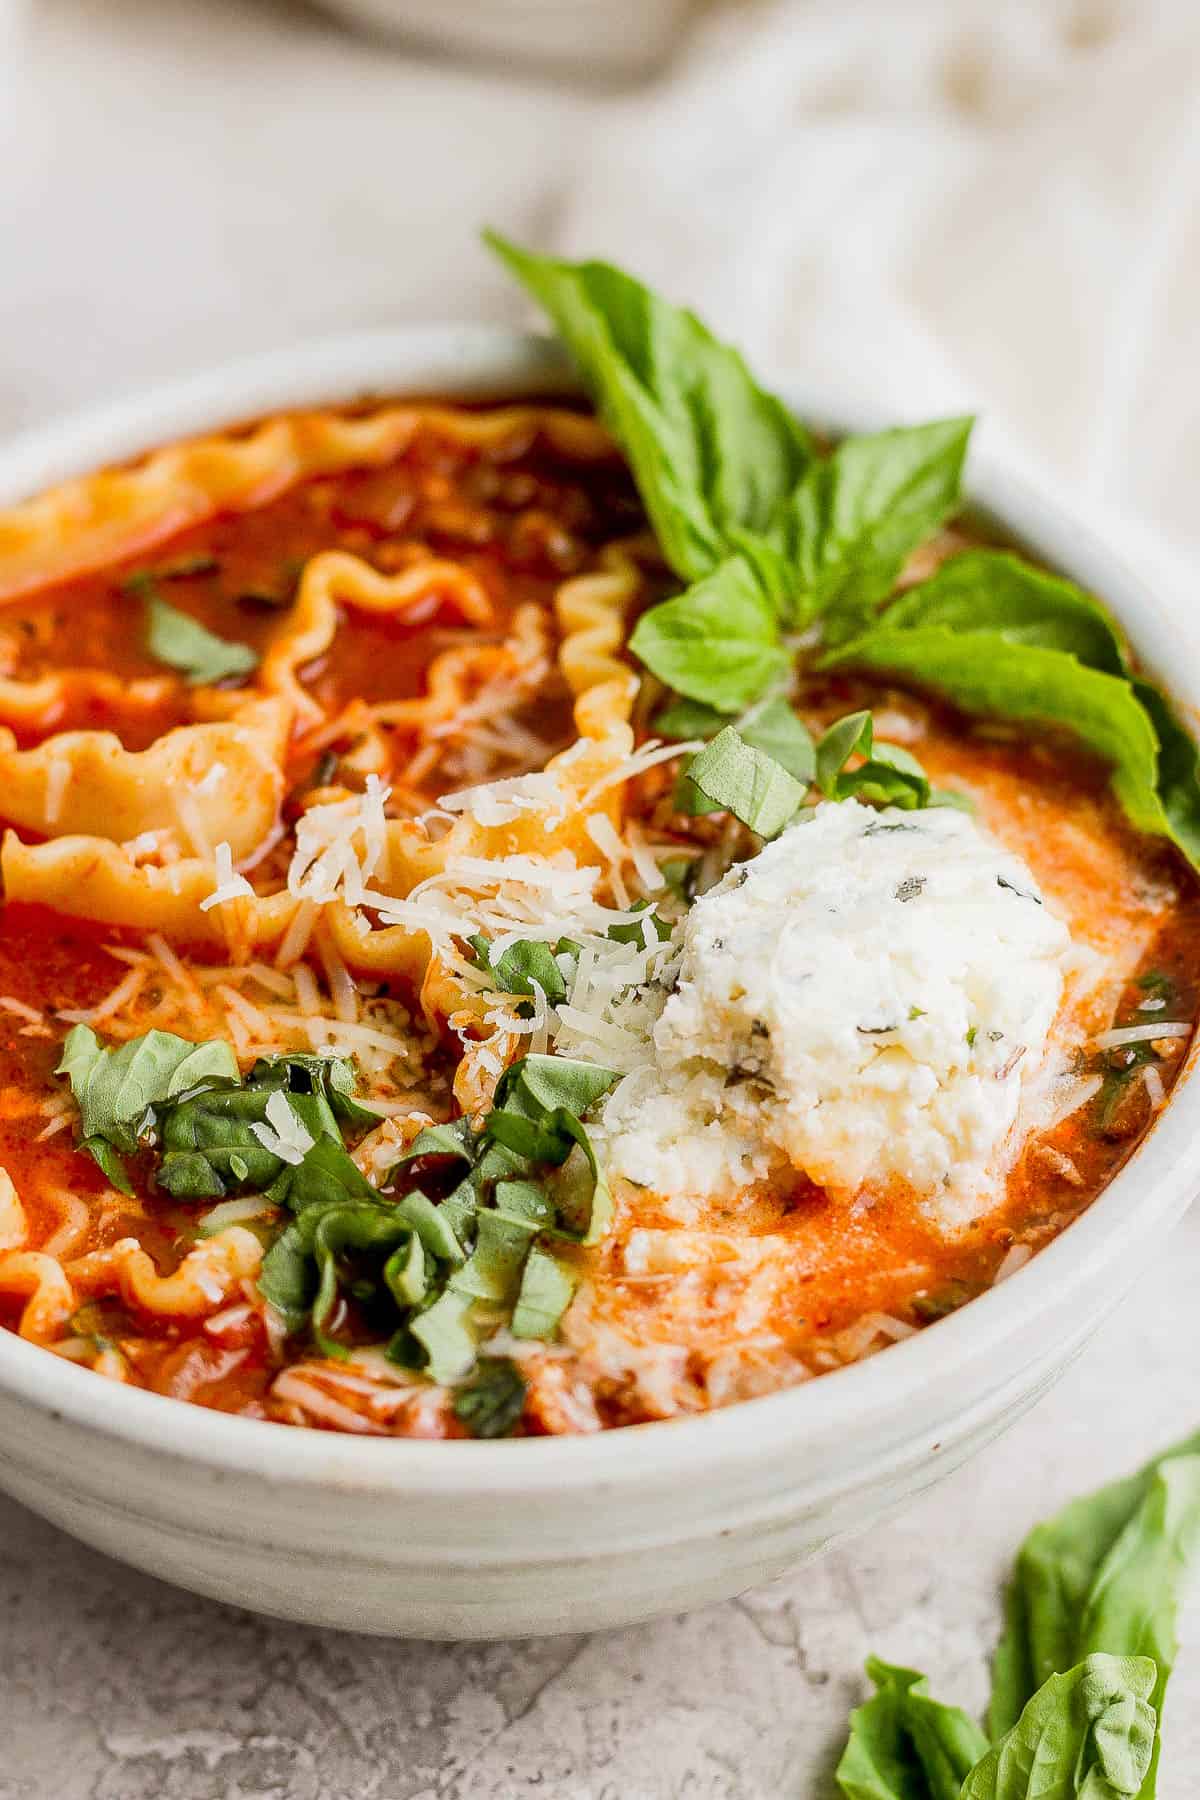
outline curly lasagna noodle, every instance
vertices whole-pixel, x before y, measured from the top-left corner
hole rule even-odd
[[[0,863],[0,1318],[22,1337],[109,1379],[255,1418],[387,1437],[585,1432],[699,1411],[805,1381],[909,1335],[1014,1271],[1090,1203],[1163,1105],[1191,1031],[1198,924],[1193,879],[1175,852],[1126,823],[1102,761],[1060,736],[974,719],[886,675],[798,667],[772,692],[770,743],[747,714],[735,749],[796,789],[786,819],[734,795],[704,707],[675,700],[626,649],[633,622],[677,589],[613,439],[573,406],[390,406],[283,416],[77,481],[0,516]],[[970,548],[945,528],[909,560],[902,589]],[[831,776],[810,773],[798,743],[833,749],[848,717]]]

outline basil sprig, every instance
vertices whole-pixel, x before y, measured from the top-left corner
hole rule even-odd
[[[1200,1545],[1200,1434],[1171,1449],[1134,1475],[1072,1503],[1032,1531],[1021,1549],[1007,1599],[1007,1626],[994,1662],[988,1741],[966,1715],[931,1698],[920,1674],[871,1659],[867,1667],[877,1693],[851,1715],[848,1742],[836,1775],[845,1800],[1135,1800],[1154,1800],[1165,1689],[1176,1654],[1176,1619],[1182,1588]]]
[[[851,1714],[848,1742],[837,1769],[837,1783],[848,1800],[959,1800],[963,1781],[989,1750],[989,1739],[968,1715],[929,1696],[927,1677],[871,1656],[865,1668],[876,1688],[875,1694]]]
[[[940,692],[968,712],[1067,729],[1110,764],[1115,795],[1138,830],[1168,837],[1200,868],[1200,747],[1161,690],[1136,672],[1112,620],[1090,595],[1004,551],[972,550],[948,562],[933,578],[887,605],[906,560],[959,508],[961,477],[972,421],[964,417],[846,439],[824,456],[779,401],[761,388],[736,352],[718,342],[692,314],[673,307],[626,274],[603,263],[567,263],[519,249],[492,234],[488,242],[549,315],[628,459],[665,556],[686,588],[643,614],[629,642],[635,654],[668,687],[729,721],[786,676],[791,658],[786,632],[817,626],[825,666],[856,667]]]
[[[786,670],[789,658],[780,634],[832,610],[863,619],[890,591],[908,555],[958,507],[962,467],[972,420],[959,418],[848,439],[824,457],[784,404],[759,385],[738,353],[715,338],[692,313],[671,305],[622,271],[602,262],[571,263],[530,253],[490,232],[486,240],[549,315],[627,458],[666,559],[688,588],[642,615],[630,641],[635,654],[672,689],[731,714],[749,704]]]

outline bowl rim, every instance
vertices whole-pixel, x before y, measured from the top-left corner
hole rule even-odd
[[[1113,1304],[1123,1291],[1122,1265],[1137,1266],[1147,1231],[1173,1224],[1200,1188],[1200,1089],[1194,1048],[1159,1120],[1091,1207],[1011,1277],[938,1324],[867,1359],[772,1394],[701,1414],[585,1435],[490,1441],[358,1437],[243,1418],[110,1382],[0,1330],[0,1390],[41,1412],[138,1449],[213,1469],[309,1486],[433,1494],[485,1488],[495,1496],[627,1486],[702,1472],[733,1460],[796,1449],[896,1419],[946,1370],[977,1366],[1023,1332],[1036,1344],[1035,1326],[1094,1282],[1107,1280]],[[378,398],[529,399],[577,395],[580,389],[560,348],[551,339],[487,326],[433,324],[352,332],[254,355],[67,416],[0,445],[0,507],[31,497],[50,485],[183,437],[238,424],[273,411]],[[1200,659],[1186,622],[1168,610],[1104,533],[1015,459],[989,443],[986,432],[970,453],[966,497],[1046,561],[1100,594],[1129,631],[1151,673],[1170,671],[1169,686],[1193,720],[1200,705]],[[829,381],[775,382],[803,416],[842,431],[878,428],[896,420],[844,400]]]

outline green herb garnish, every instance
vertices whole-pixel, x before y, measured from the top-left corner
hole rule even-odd
[[[659,542],[685,590],[644,613],[630,640],[635,654],[678,695],[704,708],[703,737],[744,710],[786,678],[793,654],[783,634],[798,627],[815,628],[800,652],[822,667],[860,668],[940,693],[970,713],[1068,729],[1109,764],[1115,793],[1136,828],[1169,838],[1200,868],[1200,748],[1159,689],[1135,672],[1120,634],[1100,604],[1072,583],[1034,568],[1011,553],[976,549],[952,558],[928,581],[892,599],[905,562],[957,509],[971,420],[959,418],[844,440],[825,456],[780,402],[758,384],[736,352],[715,340],[694,315],[671,306],[628,275],[602,263],[571,264],[523,251],[490,233],[489,243],[549,314],[600,410],[625,451]],[[891,751],[863,783],[903,805],[906,756]],[[675,736],[680,702],[661,729]]]
[[[123,1158],[138,1150],[154,1156],[154,1181],[177,1201],[237,1204],[242,1197],[263,1196],[260,1229],[270,1231],[283,1215],[263,1262],[258,1286],[294,1333],[307,1329],[323,1355],[345,1356],[342,1326],[353,1308],[356,1327],[386,1344],[389,1355],[443,1382],[458,1382],[474,1365],[478,1333],[472,1312],[478,1301],[508,1309],[517,1336],[552,1336],[572,1295],[575,1279],[541,1244],[543,1237],[593,1244],[606,1228],[612,1204],[582,1117],[618,1078],[615,1072],[553,1056],[527,1056],[506,1071],[481,1130],[462,1120],[423,1129],[380,1191],[362,1174],[347,1149],[344,1133],[361,1133],[379,1122],[356,1098],[354,1066],[344,1058],[296,1054],[262,1058],[243,1079],[230,1047],[222,1041],[201,1045],[157,1031],[117,1048],[105,1047],[90,1028],[79,1025],[65,1041],[60,1071],[68,1077],[81,1112],[81,1143],[115,1183],[131,1191]]]
[[[1077,1501],[1032,1532],[1022,1547],[1008,1597],[1006,1631],[995,1657],[988,1741],[966,1715],[931,1698],[920,1674],[872,1659],[866,1665],[878,1691],[851,1715],[848,1744],[836,1771],[840,1792],[853,1800],[1154,1800],[1164,1693],[1176,1652],[1176,1616],[1184,1581],[1200,1542],[1200,1435],[1165,1453],[1135,1475]]]
[[[157,596],[152,585],[141,594],[147,605],[147,650],[156,659],[182,672],[191,685],[210,685],[233,677],[246,675],[258,665],[258,655],[249,646],[218,637],[197,621]]]
[[[479,1359],[474,1376],[455,1393],[453,1411],[473,1437],[486,1439],[510,1436],[519,1421],[523,1410],[527,1389],[526,1383],[517,1366],[508,1358],[484,1357]]]

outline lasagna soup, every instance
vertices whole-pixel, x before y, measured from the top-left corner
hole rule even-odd
[[[713,501],[707,514],[739,551],[694,569],[619,405],[581,358],[608,423],[574,405],[387,405],[286,415],[79,480],[0,516],[0,812],[5,824],[0,942],[0,1319],[23,1338],[106,1378],[248,1417],[381,1436],[463,1437],[585,1432],[698,1412],[815,1378],[925,1328],[1017,1270],[1087,1206],[1151,1127],[1187,1051],[1196,999],[1197,890],[1179,813],[1152,814],[1131,754],[1097,735],[1092,689],[1072,721],[1073,680],[1143,713],[1186,778],[1185,736],[1094,601],[975,535],[957,512],[958,449],[855,439],[833,451],[775,417],[799,524],[773,564]],[[850,505],[850,459],[904,451],[910,473],[900,494],[851,498],[867,516],[814,558],[812,537]],[[989,673],[1015,653],[1043,659],[1007,687],[958,673],[966,644],[990,632]],[[776,605],[746,679],[750,615]],[[934,453],[955,467],[932,498]],[[1035,601],[1061,634],[1031,632]]]

